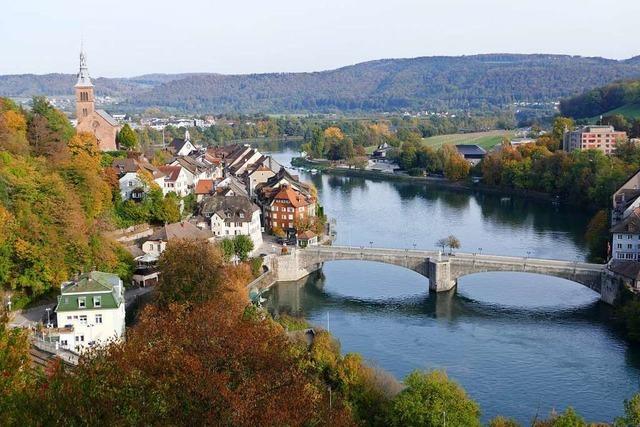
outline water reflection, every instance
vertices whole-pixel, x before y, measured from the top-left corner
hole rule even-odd
[[[269,292],[268,308],[275,313],[301,314],[317,325],[325,327],[329,319],[331,332],[340,340],[344,351],[356,351],[401,378],[415,368],[445,368],[482,406],[485,420],[500,413],[515,417],[525,424],[535,415],[571,405],[592,420],[609,420],[621,413],[623,400],[637,390],[640,371],[640,355],[637,349],[628,345],[610,324],[610,308],[598,302],[597,295],[582,285],[556,278],[523,273],[481,273],[462,278],[457,292],[429,293],[427,279],[414,272],[399,267],[376,263],[352,261],[327,262],[322,271],[298,282],[279,284]]]
[[[499,323],[504,318],[521,321],[547,321],[567,319],[599,322],[611,314],[609,308],[599,303],[598,295],[584,286],[561,279],[525,273],[483,273],[465,277],[457,289],[447,292],[437,293],[429,291],[427,279],[420,276],[425,281],[423,290],[413,294],[400,291],[400,295],[371,295],[365,285],[354,294],[349,294],[355,290],[351,286],[345,290],[333,285],[325,288],[327,278],[323,272],[319,271],[297,282],[282,283],[270,290],[268,308],[272,313],[305,316],[318,304],[325,305],[349,314],[379,313],[401,317],[429,317],[453,322],[460,319],[469,320],[476,318],[493,319]],[[355,268],[359,271],[372,268],[379,273],[384,270],[365,262],[359,262],[360,266],[351,261],[336,261],[328,265],[344,264],[337,269]],[[390,267],[394,270],[400,267]]]

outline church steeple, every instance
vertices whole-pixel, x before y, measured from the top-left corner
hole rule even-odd
[[[79,71],[77,75],[77,82],[75,87],[92,87],[93,85],[90,78],[86,61],[86,56],[84,52],[83,48],[81,48],[80,55],[80,64]]]
[[[86,61],[86,57],[83,49],[81,47],[80,56],[80,65],[77,77],[77,83],[75,84],[76,102],[76,117],[79,124],[88,117],[92,115],[95,109],[93,85],[90,78]]]

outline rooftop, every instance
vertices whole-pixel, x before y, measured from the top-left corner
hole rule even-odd
[[[457,150],[461,155],[466,156],[471,155],[482,156],[486,155],[486,150],[479,146],[474,144],[459,144],[455,146]]]
[[[611,228],[611,233],[640,234],[640,208],[635,208],[628,217]]]
[[[210,232],[198,228],[194,225],[185,221],[175,223],[167,224],[157,229],[147,240],[154,241],[169,241],[173,239],[208,239],[212,236]]]

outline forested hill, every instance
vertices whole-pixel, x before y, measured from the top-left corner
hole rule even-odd
[[[593,89],[581,94],[561,101],[560,108],[563,115],[578,119],[594,117],[600,115],[605,115],[620,114],[629,118],[640,118],[640,79],[616,82],[602,87]],[[640,58],[636,57],[634,60],[640,64]]]
[[[640,77],[640,60],[636,57],[625,61],[557,55],[490,54],[484,55],[453,57],[425,57],[409,59],[388,59],[366,62],[334,70],[310,73],[279,73],[239,75],[202,74],[180,75],[151,75],[125,79],[100,79],[95,82],[98,93],[122,97],[130,107],[165,107],[194,112],[290,112],[379,111],[467,109],[472,110],[501,107],[516,101],[551,102],[618,80]],[[61,75],[40,76],[27,75],[23,76],[0,76],[0,95],[15,96],[27,96],[38,93],[61,93]],[[66,93],[71,93],[72,75],[65,83]]]

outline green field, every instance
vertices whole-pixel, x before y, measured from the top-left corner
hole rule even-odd
[[[612,110],[602,114],[603,116],[607,116],[616,114],[620,114],[624,116],[628,119],[633,118],[640,118],[640,103],[635,103],[631,104],[628,104],[618,108]]]
[[[422,139],[422,143],[433,148],[438,148],[446,144],[475,144],[487,149],[489,149],[501,143],[502,139],[506,136],[511,138],[512,134],[510,132],[501,130],[495,130],[495,131],[468,133],[464,134],[458,134],[440,135]]]

